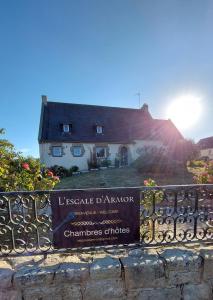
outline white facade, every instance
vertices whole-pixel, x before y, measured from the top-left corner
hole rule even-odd
[[[204,149],[200,150],[200,157],[207,157],[211,160],[213,160],[213,148],[207,148],[209,149]]]
[[[56,165],[62,166],[68,169],[73,166],[78,166],[79,170],[88,170],[88,161],[90,161],[92,153],[94,153],[94,149],[98,147],[102,147],[107,148],[107,152],[106,159],[111,161],[111,164],[114,165],[115,159],[118,157],[122,147],[125,147],[127,150],[127,161],[129,165],[131,163],[140,156],[140,152],[142,148],[147,146],[150,147],[163,147],[162,143],[158,141],[139,140],[135,140],[132,144],[119,144],[113,143],[115,144],[105,143],[81,143],[83,144],[75,143],[39,143],[40,157],[41,163],[42,163],[49,167]],[[72,147],[77,146],[82,146],[83,152],[81,156],[77,157],[73,155]],[[52,147],[62,147],[62,155],[58,157],[54,156],[53,155]]]

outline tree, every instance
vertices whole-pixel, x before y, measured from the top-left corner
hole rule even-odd
[[[176,143],[170,147],[170,156],[174,159],[181,162],[186,163],[187,161],[195,159],[198,155],[198,148],[194,141],[189,139],[190,140],[185,139],[184,140],[180,140]]]
[[[0,138],[0,191],[6,191],[29,190],[41,190],[52,189],[59,180],[60,179],[56,176],[49,170],[42,166],[39,160],[32,157],[25,158],[20,152],[15,151],[13,144],[6,140]],[[5,132],[4,129],[0,129],[0,135],[4,135]]]

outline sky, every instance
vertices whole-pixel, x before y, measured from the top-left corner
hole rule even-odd
[[[196,140],[213,135],[213,83],[213,0],[207,0],[24,0],[0,0],[0,128],[6,128],[6,136],[15,146],[17,150],[21,151],[26,155],[38,156],[38,133],[41,103],[41,95],[47,95],[49,100],[65,102],[138,108],[139,104],[137,93],[141,92],[141,106],[145,101],[149,106],[149,110],[154,118],[167,118],[166,109],[173,100],[182,95],[188,94],[198,96],[202,102],[202,113],[199,120],[191,127],[181,131],[184,136]],[[187,107],[189,117],[192,110]]]

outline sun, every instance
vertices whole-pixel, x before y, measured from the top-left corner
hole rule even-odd
[[[197,123],[201,115],[202,111],[202,107],[201,98],[198,97],[193,95],[183,95],[179,97],[178,97],[171,102],[167,109],[167,118],[171,119],[178,129],[187,129],[191,127]]]

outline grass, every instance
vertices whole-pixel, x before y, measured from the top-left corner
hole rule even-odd
[[[185,171],[178,173],[180,174],[166,176],[163,174],[139,174],[135,168],[131,167],[126,167],[124,168],[120,168],[101,170],[91,172],[73,176],[62,179],[60,183],[54,189],[64,189],[87,188],[110,187],[131,187],[144,185],[143,182],[145,179],[150,178],[154,179],[158,185],[164,185],[193,184],[193,174]]]

